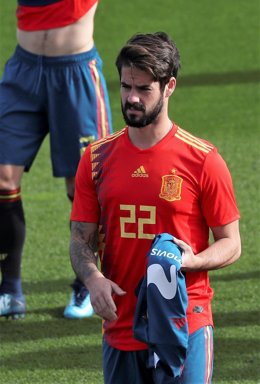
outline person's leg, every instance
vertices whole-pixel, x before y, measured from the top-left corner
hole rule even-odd
[[[189,340],[187,354],[180,382],[182,384],[210,384],[212,379],[213,367],[213,330],[211,326],[207,326],[202,328],[190,335]]]
[[[95,313],[92,306],[90,300],[89,292],[80,280],[76,277],[71,285],[72,289],[72,292],[70,300],[68,304],[64,310],[64,318],[74,319],[91,317]],[[75,186],[75,177],[65,178],[66,191],[68,199],[73,202]]]
[[[25,304],[22,290],[21,277],[21,264],[22,252],[25,239],[25,221],[21,195],[20,184],[23,171],[23,167],[4,165],[0,165],[0,253],[0,262],[2,278],[0,289],[0,316],[7,316],[18,317],[24,314],[25,310]]]
[[[153,377],[152,369],[148,368],[148,350],[134,351],[122,351],[111,347],[107,342],[103,340],[103,362],[104,384],[154,384]]]
[[[103,137],[112,132],[111,114],[106,83],[102,71],[102,62],[95,47],[89,51],[81,54],[52,58],[45,58],[43,63],[46,70],[48,101],[47,111],[50,128],[50,136],[53,171],[54,176],[59,177],[65,177],[66,183],[67,195],[70,201],[73,201],[74,193],[74,179],[80,158],[88,144]],[[80,318],[92,316],[93,312],[87,290],[80,281],[76,278],[72,285],[73,291],[71,299],[64,312],[64,317],[75,318]],[[56,86],[53,87],[54,78]]]
[[[0,288],[0,316],[15,316],[25,312],[25,306],[21,284],[21,263],[22,251],[25,238],[25,222],[20,187],[23,172],[29,170],[44,138],[48,131],[48,124],[44,116],[44,89],[41,82],[41,72],[39,57],[23,50],[18,45],[13,55],[6,64],[0,86],[0,251],[2,280]]]

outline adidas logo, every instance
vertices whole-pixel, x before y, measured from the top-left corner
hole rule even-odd
[[[137,168],[138,169],[133,172],[131,176],[134,177],[146,177],[146,178],[150,176],[146,173],[144,166],[139,166],[141,167]]]

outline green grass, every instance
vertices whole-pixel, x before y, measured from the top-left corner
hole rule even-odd
[[[96,19],[96,44],[103,58],[105,73],[108,81],[115,131],[123,127],[120,108],[118,82],[118,77],[114,64],[116,55],[121,46],[133,33],[165,30],[174,38],[181,52],[182,66],[177,88],[171,102],[170,112],[173,119],[183,128],[216,144],[231,169],[241,216],[241,231],[243,250],[240,261],[231,267],[210,273],[215,295],[213,303],[215,323],[215,359],[214,384],[248,384],[260,382],[259,361],[259,269],[259,135],[260,121],[259,110],[259,4],[257,0],[182,1],[176,0],[141,2],[134,0],[130,2],[117,0],[109,1],[100,1]],[[23,285],[27,300],[28,314],[24,320],[15,322],[0,320],[0,350],[1,382],[8,384],[37,383],[41,384],[82,383],[93,384],[102,382],[101,351],[101,322],[98,317],[76,322],[63,319],[62,313],[70,293],[69,285],[73,278],[68,255],[69,237],[69,227],[68,222],[70,207],[65,195],[64,181],[52,178],[49,156],[49,143],[46,139],[30,173],[24,176],[22,187],[27,224],[27,237],[23,260]],[[2,1],[0,9],[0,73],[15,46],[15,0]]]

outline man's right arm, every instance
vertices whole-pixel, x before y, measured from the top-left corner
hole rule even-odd
[[[105,278],[103,274],[98,270],[96,253],[97,247],[97,241],[98,231],[97,224],[93,223],[78,222],[72,221],[71,226],[71,231],[70,254],[72,267],[76,275],[87,288],[89,291],[92,305],[96,314],[100,316],[105,320],[112,321],[117,319],[115,303],[112,298],[112,293],[120,295],[124,295],[125,293],[118,285],[110,280]]]
[[[90,277],[93,273],[98,272],[96,252],[97,248],[97,224],[93,223],[89,223],[72,221],[71,224],[71,230],[70,253],[71,261],[74,271],[80,280],[86,285]]]

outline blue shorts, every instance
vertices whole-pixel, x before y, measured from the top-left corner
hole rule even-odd
[[[0,84],[0,164],[7,164],[24,166],[26,171],[29,170],[45,137],[49,132],[50,138],[50,146],[53,175],[59,177],[74,177],[81,154],[89,143],[112,132],[111,114],[106,83],[102,71],[102,61],[95,47],[88,52],[72,55],[53,57],[40,56],[32,54],[17,46],[14,54],[6,64],[2,80]]]
[[[211,326],[206,326],[193,333],[189,337],[187,355],[182,372],[181,377],[175,380],[164,372],[160,371],[159,374],[154,370],[147,367],[150,366],[151,357],[148,350],[136,351],[123,351],[113,348],[103,341],[103,360],[104,382],[106,384],[194,384],[210,384],[212,379],[213,365],[213,330]]]

